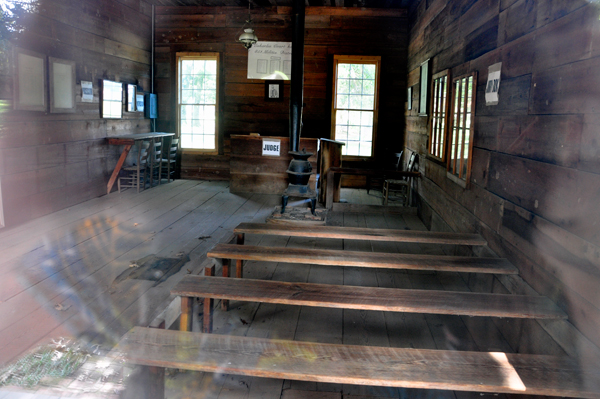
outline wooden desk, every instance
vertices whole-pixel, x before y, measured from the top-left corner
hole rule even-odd
[[[420,172],[411,172],[390,170],[370,169],[344,168],[345,167],[330,167],[327,172],[326,203],[326,209],[332,209],[333,206],[334,198],[339,198],[339,188],[334,183],[337,174],[338,179],[343,174],[367,176],[375,176],[387,178],[418,177],[420,177]]]
[[[124,145],[124,148],[107,185],[107,194],[109,194],[117,178],[120,171],[131,148],[137,140],[141,145],[141,141],[157,138],[161,138],[161,142],[165,136],[166,137],[174,136],[175,133],[156,132],[152,133],[146,133],[117,136],[107,137],[108,143],[110,145]]]

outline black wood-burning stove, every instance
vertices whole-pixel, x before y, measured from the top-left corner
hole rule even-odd
[[[289,180],[289,184],[282,197],[282,213],[284,213],[289,197],[309,198],[311,204],[311,210],[314,216],[316,203],[316,192],[311,189],[308,184],[313,169],[308,158],[314,154],[299,149],[302,121],[303,91],[304,45],[305,5],[304,0],[293,0],[293,26],[292,49],[292,62],[290,100],[290,150],[289,154],[293,156],[287,171]]]
[[[282,209],[281,213],[284,213],[289,197],[309,198],[311,205],[311,211],[313,215],[315,214],[316,200],[316,192],[311,189],[308,184],[312,171],[312,166],[308,160],[313,154],[306,152],[304,148],[301,152],[297,151],[290,151],[289,154],[293,156],[293,158],[287,170],[289,183],[288,187],[282,195]]]

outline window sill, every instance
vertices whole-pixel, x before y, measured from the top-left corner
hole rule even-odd
[[[468,189],[469,187],[469,185],[467,183],[467,181],[463,180],[452,174],[448,172],[447,171],[446,175],[448,179],[449,179],[460,186],[464,189]]]
[[[351,161],[371,161],[375,158],[372,156],[360,156],[346,155],[342,155],[342,160]]]
[[[181,151],[183,154],[187,154],[206,155],[218,155],[218,150],[210,150],[196,149],[182,148]]]

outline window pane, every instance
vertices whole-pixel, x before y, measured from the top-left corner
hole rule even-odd
[[[340,94],[348,94],[350,89],[349,80],[347,79],[338,79],[337,93]]]
[[[362,101],[361,108],[364,109],[373,110],[374,108],[374,96],[362,96]]]
[[[217,61],[215,60],[206,60],[205,63],[205,72],[206,74],[215,75],[216,77],[217,71]]]
[[[336,139],[336,140],[346,142],[348,139],[348,127],[346,126],[336,125],[335,135]]]
[[[188,75],[193,73],[193,61],[186,60],[182,60],[181,63],[181,71],[182,75]]]
[[[206,106],[205,107],[205,119],[215,120],[216,118],[216,107],[212,105],[208,105]]]
[[[375,84],[374,80],[363,80],[363,94],[372,95],[374,95],[375,91]]]
[[[371,142],[372,140],[372,127],[368,126],[362,126],[361,129],[361,136],[360,140],[363,142]]]
[[[181,136],[181,145],[183,148],[187,148],[191,147],[192,144],[191,135],[182,133]]]
[[[351,64],[350,73],[350,78],[357,79],[361,79],[362,77],[362,64]]]
[[[340,110],[342,111],[337,111],[336,118],[336,124],[339,125],[347,125],[349,116],[348,115],[348,111],[346,111]]]
[[[376,66],[372,64],[367,64],[363,65],[363,79],[375,80]]]
[[[359,141],[360,139],[360,127],[358,126],[349,126],[348,131],[348,141]]]
[[[204,135],[203,146],[203,148],[208,149],[214,149],[215,147],[215,135]]]
[[[361,125],[364,126],[372,126],[373,124],[373,112],[366,111],[362,111],[361,114]]]
[[[338,77],[343,78],[349,78],[350,76],[350,64],[338,64]]]
[[[361,116],[362,112],[358,111],[349,111],[349,121],[350,125],[361,125]]]
[[[371,143],[369,142],[361,142],[359,151],[359,155],[362,156],[371,156]]]
[[[359,155],[359,142],[348,142],[348,144],[344,147],[347,147],[347,155]]]
[[[360,80],[350,80],[350,94],[362,94],[362,81]]]
[[[347,95],[338,95],[337,100],[337,108],[348,108],[349,106],[349,96]]]
[[[362,105],[362,100],[360,95],[351,95],[350,98],[350,104],[349,108],[352,109],[361,109]]]

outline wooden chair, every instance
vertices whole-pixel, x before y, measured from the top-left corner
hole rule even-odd
[[[162,140],[163,139],[159,138],[151,141],[150,156],[149,170],[150,176],[150,187],[154,186],[154,180],[157,180],[157,184],[161,184],[162,164]]]
[[[171,179],[171,176],[175,174],[175,169],[179,138],[172,138],[168,151],[165,151],[166,159],[164,156],[161,161],[162,165],[162,171],[161,178],[166,177],[169,183]]]
[[[382,191],[383,190],[383,186],[385,179],[383,176],[379,177],[367,176],[367,186],[366,190],[368,195],[372,186],[375,187],[382,187]],[[400,164],[402,157],[403,151],[394,154],[395,156],[395,161],[393,166],[393,170],[399,170]],[[385,166],[387,170],[387,165],[385,165]]]
[[[383,190],[384,205],[387,205],[389,199],[390,191],[397,193],[397,196],[403,201],[402,206],[408,206],[410,201],[411,187],[411,179],[409,178],[399,179],[387,179],[384,181]],[[414,168],[415,163],[417,154],[414,151],[410,156],[408,164],[407,171],[412,172]],[[397,165],[401,162],[399,158]],[[402,153],[400,153],[400,158],[401,157]]]
[[[121,188],[136,188],[138,193],[140,192],[140,186],[145,187],[150,142],[144,141],[139,143],[137,163],[132,166],[122,168],[121,171],[123,175],[118,178],[118,191],[121,192]]]

